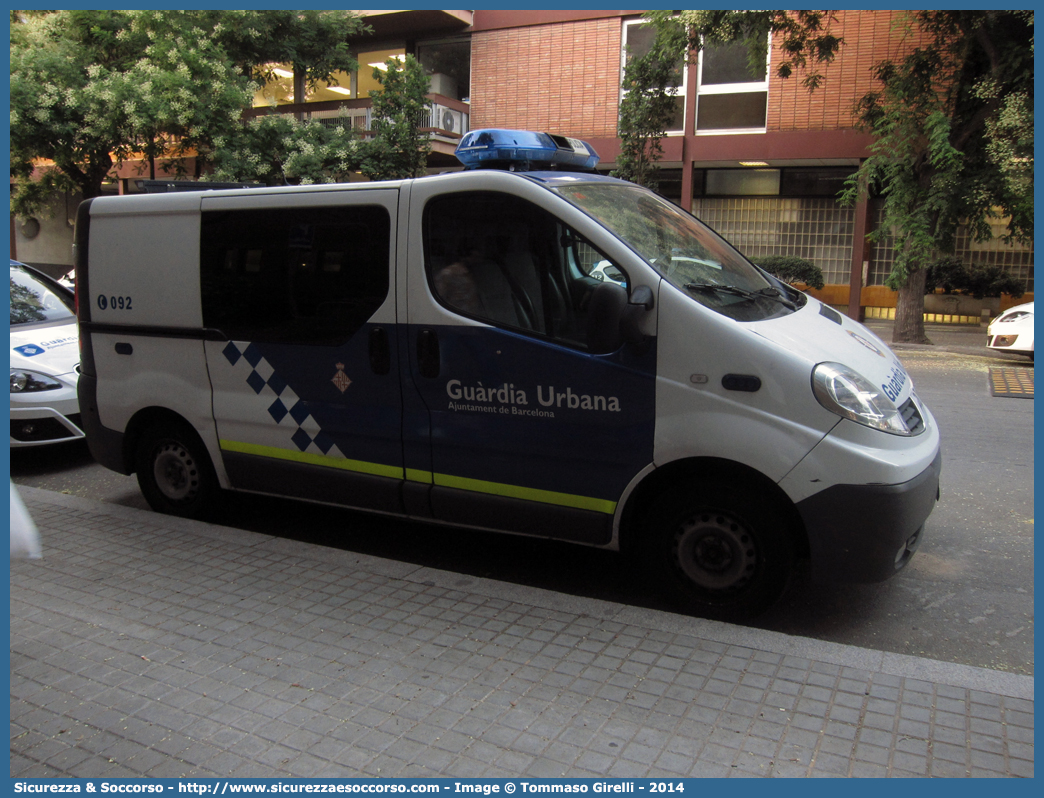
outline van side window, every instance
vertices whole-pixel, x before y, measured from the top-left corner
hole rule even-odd
[[[627,288],[627,275],[586,241],[549,213],[521,198],[493,192],[470,192],[438,196],[426,205],[423,220],[426,268],[432,292],[443,305],[461,314],[492,324],[530,333],[581,348],[587,348],[587,308],[591,291],[606,279]]]
[[[389,289],[390,251],[390,218],[385,208],[374,206],[209,211],[203,213],[201,235],[201,275],[203,320],[205,327],[218,329],[236,340],[336,345],[348,341],[386,300]]]

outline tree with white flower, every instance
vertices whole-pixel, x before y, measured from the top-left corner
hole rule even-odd
[[[195,155],[197,174],[202,163],[213,158],[219,141],[235,140],[257,84],[272,61],[290,62],[305,84],[333,78],[333,72],[357,67],[347,50],[348,38],[364,29],[356,14],[342,11],[176,11],[64,10],[47,12],[11,12],[10,95],[12,210],[23,217],[43,212],[55,191],[74,191],[86,198],[97,196],[113,170],[132,158],[142,158],[153,176],[159,159],[177,171],[185,156]]]
[[[351,174],[360,169],[365,145],[352,128],[349,117],[345,115],[341,124],[329,127],[317,121],[302,122],[287,114],[269,114],[257,117],[236,128],[216,142],[212,171],[208,179],[229,182],[258,182],[266,185],[311,184],[349,181]]]

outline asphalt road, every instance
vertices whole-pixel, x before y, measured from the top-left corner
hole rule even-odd
[[[924,542],[909,566],[895,578],[879,585],[827,586],[812,584],[800,573],[780,603],[750,625],[824,640],[1033,675],[1033,399],[991,397],[988,385],[989,367],[1033,369],[1026,358],[1006,358],[983,349],[984,332],[941,328],[928,332],[939,347],[900,347],[896,349],[941,427],[944,452],[942,499],[927,524]],[[668,608],[635,579],[633,565],[617,554],[558,543],[469,532],[271,498],[229,495],[216,521],[228,525],[416,563],[451,571],[663,609]],[[84,444],[11,451],[11,475],[15,483],[146,509],[135,480],[106,470],[93,462]]]

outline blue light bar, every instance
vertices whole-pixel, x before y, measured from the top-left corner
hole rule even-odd
[[[469,132],[461,140],[455,152],[456,156],[467,169],[488,168],[508,169],[515,171],[554,169],[569,171],[593,171],[599,160],[598,154],[590,144],[577,139],[533,131],[498,129],[482,129]]]

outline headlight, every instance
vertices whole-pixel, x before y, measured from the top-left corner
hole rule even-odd
[[[882,389],[870,383],[866,378],[842,364],[828,362],[817,365],[813,373],[813,391],[819,403],[832,412],[866,426],[893,434],[907,436],[911,433],[893,402],[885,395]]]
[[[998,323],[1007,323],[1023,319],[1032,315],[1029,311],[1018,311],[997,319]]]
[[[44,374],[27,370],[10,369],[10,394],[55,390],[63,387],[62,383]]]

